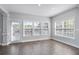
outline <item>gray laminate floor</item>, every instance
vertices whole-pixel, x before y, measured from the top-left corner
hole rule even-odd
[[[8,46],[2,46],[4,47],[0,46],[0,54],[3,55],[75,55],[79,54],[79,49],[65,44],[58,42],[54,40],[42,40],[44,41],[30,42],[22,43],[12,44]]]

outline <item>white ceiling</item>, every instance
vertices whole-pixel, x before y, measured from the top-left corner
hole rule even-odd
[[[40,6],[37,4],[1,4],[0,6],[7,10],[9,12],[17,12],[30,14],[35,15],[48,17],[56,15],[62,12],[75,7],[77,5],[73,4],[40,4]]]

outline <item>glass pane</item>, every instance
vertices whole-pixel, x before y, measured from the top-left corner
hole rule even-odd
[[[41,29],[48,29],[48,23],[41,23]]]
[[[41,31],[39,30],[41,29],[34,29],[33,35],[36,36],[40,36]]]
[[[31,36],[32,34],[32,22],[23,22],[23,36]]]
[[[40,29],[40,23],[38,22],[34,22],[34,29]]]
[[[41,28],[40,23],[41,22],[34,22],[34,28],[33,35],[35,36],[39,36],[41,31],[40,26]]]
[[[26,29],[32,29],[32,22],[24,22],[23,24],[23,28]]]
[[[55,28],[56,32],[55,30],[56,33],[54,34],[59,35],[61,35],[59,34],[63,35],[63,22],[57,21],[55,26],[56,30]]]
[[[48,35],[48,31],[49,31],[48,27],[48,23],[47,22],[43,22],[42,24],[41,22],[41,35]]]
[[[46,29],[42,30],[41,31],[41,35],[48,35],[48,30]]]

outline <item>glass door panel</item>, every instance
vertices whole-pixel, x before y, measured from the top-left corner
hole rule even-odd
[[[21,26],[19,22],[12,22],[11,27],[11,41],[20,40],[21,36]]]

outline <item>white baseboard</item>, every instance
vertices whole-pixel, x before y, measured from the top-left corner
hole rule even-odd
[[[4,46],[9,45],[7,43],[3,43],[0,45]]]
[[[44,38],[46,39],[42,38],[40,39],[36,39],[32,40],[34,39],[30,40],[23,40],[19,41],[21,40],[13,42],[11,43],[15,43],[26,42],[38,41],[43,40],[49,40],[51,38]]]
[[[44,40],[48,40],[52,38],[49,37],[48,39],[47,37],[45,38],[36,39],[26,40],[19,40],[11,42],[1,44],[3,45],[1,46],[5,46],[13,43],[22,43],[20,42],[24,43],[22,42],[28,42],[37,41]]]
[[[0,43],[1,46],[7,46],[12,42],[7,42],[9,43]]]

